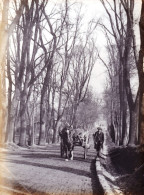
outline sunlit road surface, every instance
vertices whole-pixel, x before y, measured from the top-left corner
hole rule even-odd
[[[29,149],[13,151],[6,152],[6,157],[1,156],[1,167],[3,182],[0,186],[0,195],[23,194],[38,194],[36,195],[45,194],[75,194],[80,195],[87,194],[92,195],[90,194],[102,195],[103,191],[100,184],[96,174],[95,165],[95,151],[92,145],[88,152],[86,161],[83,157],[84,155],[84,149],[81,147],[75,147],[74,154],[74,161],[65,161],[65,159],[60,157],[60,149],[59,145],[50,145],[45,149]]]

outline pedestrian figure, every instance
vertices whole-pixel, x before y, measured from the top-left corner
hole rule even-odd
[[[97,157],[99,157],[99,155],[101,148],[103,148],[104,137],[104,133],[102,132],[102,128],[100,127],[98,127],[96,132],[93,134],[94,144],[94,148],[96,149],[97,153]]]

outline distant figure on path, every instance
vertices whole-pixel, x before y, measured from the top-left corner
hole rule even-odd
[[[99,157],[99,153],[101,149],[102,148],[103,148],[104,137],[104,133],[102,132],[102,128],[100,127],[98,127],[96,132],[93,134],[94,144],[94,148],[95,148],[97,152],[97,156]]]

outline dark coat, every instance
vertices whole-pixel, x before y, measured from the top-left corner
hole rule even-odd
[[[94,148],[98,151],[103,147],[104,137],[104,133],[102,132],[96,131],[94,135],[93,133],[94,143]]]

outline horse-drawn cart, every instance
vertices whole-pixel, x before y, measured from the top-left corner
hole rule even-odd
[[[87,157],[87,153],[89,148],[90,148],[89,141],[89,132],[84,130],[85,129],[77,129],[73,130],[70,130],[68,134],[67,135],[67,139],[68,137],[67,143],[71,145],[70,149],[71,148],[74,148],[75,146],[79,146],[84,148],[84,159],[88,158]],[[65,152],[65,142],[63,138],[63,136],[61,136],[61,140],[60,149],[61,157],[63,157]]]

